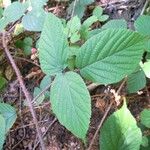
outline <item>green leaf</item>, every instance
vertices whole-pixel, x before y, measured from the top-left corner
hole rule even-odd
[[[45,5],[48,0],[30,0],[32,8],[35,9],[39,9],[43,7],[43,5]]]
[[[0,75],[0,91],[4,88],[7,82],[7,80]]]
[[[108,21],[109,16],[107,15],[101,15],[103,16],[99,17],[99,21],[102,22],[106,21],[107,19]]]
[[[25,15],[22,20],[22,23],[25,29],[29,31],[40,31],[42,30],[46,15],[46,13],[43,9],[39,9],[37,10],[33,10]]]
[[[45,99],[45,95],[43,94],[42,94],[36,99],[37,100],[32,103],[36,106],[39,106],[44,100]],[[33,94],[34,98],[39,94],[41,93],[41,89],[37,87],[34,88],[34,93]]]
[[[16,25],[15,28],[13,35],[16,36],[20,34],[24,31],[24,28],[22,24],[20,23]]]
[[[3,8],[0,7],[0,19],[3,15]]]
[[[88,38],[89,38],[95,35],[100,33],[101,32],[106,29],[127,29],[127,24],[125,20],[123,19],[113,19],[115,20],[111,20],[106,23],[102,26],[103,27],[99,29],[95,29],[91,31],[89,31]]]
[[[23,6],[25,5],[23,5],[19,2],[13,2],[12,4],[7,7],[4,11],[3,16],[5,18],[10,22],[14,22],[18,20],[19,18],[20,20],[21,15],[22,17],[25,11],[26,11],[26,7]]]
[[[128,109],[126,105],[126,103],[124,103],[123,107],[119,110],[112,114],[104,123],[104,124],[101,129],[100,134],[100,149],[103,150],[138,150],[140,149],[140,145],[142,141],[142,135],[141,130],[137,127],[136,122],[136,121]]]
[[[40,89],[43,90],[49,85],[51,84],[51,80],[50,76],[46,75],[42,80],[40,84]]]
[[[146,35],[150,36],[150,29],[149,31],[150,27],[150,16],[144,15],[143,15],[139,17],[138,18],[135,22],[135,27],[138,32],[144,34],[142,35]]]
[[[97,6],[97,8],[96,6],[93,12],[93,15],[97,17],[98,18],[100,18],[103,12],[103,11],[102,7]]]
[[[143,136],[142,139],[142,144],[140,144],[144,147],[148,147],[148,142],[149,144],[148,138],[145,136]]]
[[[141,115],[141,123],[148,128],[150,128],[150,109],[144,109],[141,113],[140,117]]]
[[[70,33],[74,33],[78,31],[79,31],[79,30],[81,26],[81,24],[80,19],[76,16],[74,16],[69,22],[68,20],[67,27]]]
[[[7,133],[12,126],[16,120],[17,117],[16,112],[14,108],[8,104],[4,103],[0,103],[0,114],[5,118],[6,126],[5,128],[7,129],[5,129],[6,133]]]
[[[28,37],[27,37],[22,41],[23,40],[19,40],[15,43],[16,47],[17,47],[23,50],[25,54],[26,55],[30,55],[31,54],[31,50],[33,42],[32,38]]]
[[[103,84],[108,84],[117,82],[124,78],[127,75],[131,74],[137,67],[142,57],[143,51],[143,43],[145,42],[144,37],[135,32],[123,29],[107,29],[94,36],[85,42],[85,44],[80,48],[79,53],[76,60],[76,66],[81,69],[80,70],[81,75],[87,79]]]
[[[142,67],[143,71],[144,71],[147,78],[150,78],[150,60],[149,60],[143,64]]]
[[[71,43],[74,43],[80,40],[80,34],[77,33],[79,32],[75,32],[75,33],[71,35],[70,39]]]
[[[92,16],[88,18],[83,22],[82,26],[81,31],[82,29],[82,28],[87,29],[95,22],[99,20],[94,16]]]
[[[146,79],[145,74],[143,70],[139,69],[139,70],[133,73],[128,76],[127,85],[127,89],[129,93],[134,93],[144,88],[146,84]]]
[[[81,3],[79,4],[84,5],[88,5],[94,2],[94,0],[83,0],[79,2]]]
[[[4,149],[3,148],[3,146],[5,138],[5,121],[4,117],[0,114],[0,150]]]
[[[2,32],[9,22],[6,18],[4,18],[4,17],[0,19],[0,32]]]
[[[150,38],[145,44],[145,50],[149,52],[150,52]]]
[[[23,46],[24,52],[26,55],[30,55],[31,54],[31,50],[33,42],[32,38],[28,37],[26,37],[23,41]]]
[[[39,45],[39,56],[41,67],[44,73],[45,73],[49,75],[53,75],[59,73],[66,67],[67,55],[67,47],[66,49],[67,45],[68,47],[67,38],[63,31],[64,31],[64,29],[61,20],[55,16],[53,14],[49,13],[46,18],[43,29],[41,35]]]
[[[53,112],[55,113],[60,123],[63,125],[75,135],[85,141],[86,134],[89,126],[91,114],[91,106],[90,95],[83,80],[82,79],[77,73],[72,72],[68,72],[64,74],[58,74],[52,84],[51,89],[50,98]]]
[[[68,11],[68,15],[71,15],[74,8],[74,16],[76,16],[76,15],[80,18],[82,18],[83,17],[86,5],[88,5],[94,2],[94,0],[79,0],[76,2],[75,9],[74,6],[75,1],[72,2],[69,6]]]
[[[111,20],[107,22],[107,23],[102,26],[102,29],[106,29],[110,28],[115,29],[122,28],[123,29],[127,29],[127,24],[125,20],[123,19],[113,19],[115,20]]]

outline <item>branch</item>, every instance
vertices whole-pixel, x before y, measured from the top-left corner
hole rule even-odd
[[[33,118],[33,120],[35,124],[38,136],[41,146],[42,150],[45,150],[45,146],[42,138],[40,128],[39,130],[38,122],[36,116],[36,114],[32,105],[31,101],[31,97],[25,86],[24,82],[22,78],[22,76],[20,72],[20,71],[15,63],[15,62],[10,53],[8,49],[5,37],[5,32],[3,32],[2,41],[3,47],[7,57],[8,57],[9,60],[15,72],[21,87],[26,99],[31,113]]]

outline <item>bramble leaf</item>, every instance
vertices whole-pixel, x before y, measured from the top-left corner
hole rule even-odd
[[[100,133],[100,149],[103,150],[136,150],[140,149],[140,145],[142,141],[142,134],[140,128],[137,127],[135,118],[132,115],[128,109],[126,105],[126,103],[125,102],[121,109],[112,114],[104,123],[104,124],[101,129]]]
[[[51,87],[50,98],[53,112],[55,113],[60,123],[63,125],[75,135],[85,141],[85,137],[89,126],[91,114],[91,106],[90,95],[84,82],[80,76],[76,73],[72,72],[68,72],[64,74],[58,74],[53,82]]]
[[[123,29],[107,29],[94,36],[88,40],[83,45],[80,49],[76,60],[76,66],[81,69],[80,70],[81,75],[87,79],[103,84],[108,84],[117,82],[124,78],[127,75],[131,74],[137,67],[142,57],[144,46],[143,42],[144,44],[145,40],[144,37],[137,33],[129,30]]]
[[[61,20],[54,15],[50,13],[46,17],[43,29],[41,35],[39,43],[39,56],[41,67],[44,73],[45,73],[48,75],[54,75],[61,72],[66,66],[67,58],[67,47],[66,49],[67,45],[68,47],[67,38],[63,31],[64,31],[64,29]]]

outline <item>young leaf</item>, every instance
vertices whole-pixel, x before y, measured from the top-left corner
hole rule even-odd
[[[94,10],[93,11],[93,15],[97,17],[97,18],[101,17],[101,16],[103,12],[103,11],[102,7],[97,6],[97,8],[96,6]]]
[[[70,33],[74,33],[78,31],[79,31],[80,27],[81,27],[81,23],[79,18],[76,16],[75,16],[70,20],[68,21],[67,26],[68,29]]]
[[[14,108],[8,104],[4,103],[0,103],[0,114],[4,117],[6,125],[5,128],[5,132],[8,132],[10,128],[11,128],[15,121],[17,117],[16,112]]]
[[[107,29],[94,36],[91,38],[80,48],[79,53],[76,60],[76,66],[81,69],[80,70],[81,75],[86,78],[93,81],[93,82],[97,82],[103,84],[108,84],[117,82],[124,78],[127,75],[132,73],[136,68],[138,66],[142,56],[143,52],[144,45],[143,43],[145,42],[144,37],[135,32],[124,29]]]
[[[41,67],[43,71],[44,72],[49,75],[53,75],[59,73],[66,67],[67,55],[67,47],[66,49],[68,43],[67,42],[67,38],[63,31],[64,31],[63,26],[61,20],[54,15],[50,13],[46,17],[43,29],[41,35],[39,45],[39,56]]]
[[[100,149],[103,150],[138,150],[140,149],[140,145],[142,141],[142,135],[141,130],[137,127],[136,122],[136,121],[128,109],[126,105],[126,103],[124,103],[123,107],[119,110],[111,115],[104,123],[104,124],[101,129],[100,136]]]
[[[68,72],[64,74],[58,74],[53,82],[51,87],[50,98],[53,112],[55,113],[58,119],[62,125],[63,125],[75,135],[85,141],[86,134],[89,126],[91,114],[91,106],[90,95],[83,80],[82,79],[77,73],[72,72]]]
[[[6,135],[5,128],[5,121],[4,117],[0,114],[0,150],[4,149],[3,148],[3,146],[5,138],[5,133]]]
[[[150,109],[144,109],[141,113],[141,123],[147,127],[148,128],[150,128]]]
[[[129,93],[134,93],[138,91],[139,90],[140,90],[145,87],[146,83],[146,79],[145,74],[143,70],[139,69],[139,70],[133,73],[128,76],[127,85],[127,89]]]

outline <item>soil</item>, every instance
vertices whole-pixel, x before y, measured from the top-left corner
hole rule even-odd
[[[99,86],[91,92],[92,100],[92,115],[90,127],[87,137],[88,137],[87,146],[83,145],[82,141],[74,136],[60,124],[51,110],[51,106],[48,100],[46,100],[39,106],[35,106],[36,113],[38,117],[39,126],[42,132],[44,141],[46,145],[47,150],[79,150],[86,149],[90,143],[105,112],[109,104],[113,99],[113,96],[110,92],[107,97],[107,100],[103,100],[104,94],[108,87],[103,86]],[[40,150],[40,147],[32,117],[28,108],[29,107],[24,106],[24,96],[17,81],[15,77],[9,82],[7,89],[6,89],[2,96],[5,102],[12,104],[18,111],[18,117],[16,122],[8,134],[4,148],[6,150]],[[135,20],[140,14],[145,4],[145,0],[142,1],[138,0],[121,0],[123,1],[115,0],[98,0],[90,6],[88,6],[84,18],[90,15],[89,11],[91,6],[98,5],[104,6],[105,13],[109,15],[111,19],[121,18],[125,18],[128,23],[129,27],[134,29],[133,24]],[[148,79],[146,89],[141,90],[141,94],[131,94],[127,95],[126,88],[125,84],[120,94],[123,98],[125,95],[128,102],[128,106],[131,112],[139,122],[139,115],[141,111],[145,108],[150,108],[150,98],[148,94],[150,93],[150,82]],[[27,79],[25,79],[26,86],[33,94],[33,88],[38,85],[44,74],[39,71],[39,67],[32,65],[28,62],[17,60],[17,63],[24,77],[28,75],[32,75]],[[53,8],[58,16],[66,16],[66,9],[68,5],[65,3],[55,2],[51,0],[46,8],[48,9]],[[99,148],[98,137],[97,137],[92,147],[92,150],[98,150]],[[116,110],[118,106],[114,103],[109,114],[110,114]],[[120,83],[115,85],[111,85],[111,88],[117,90]]]

